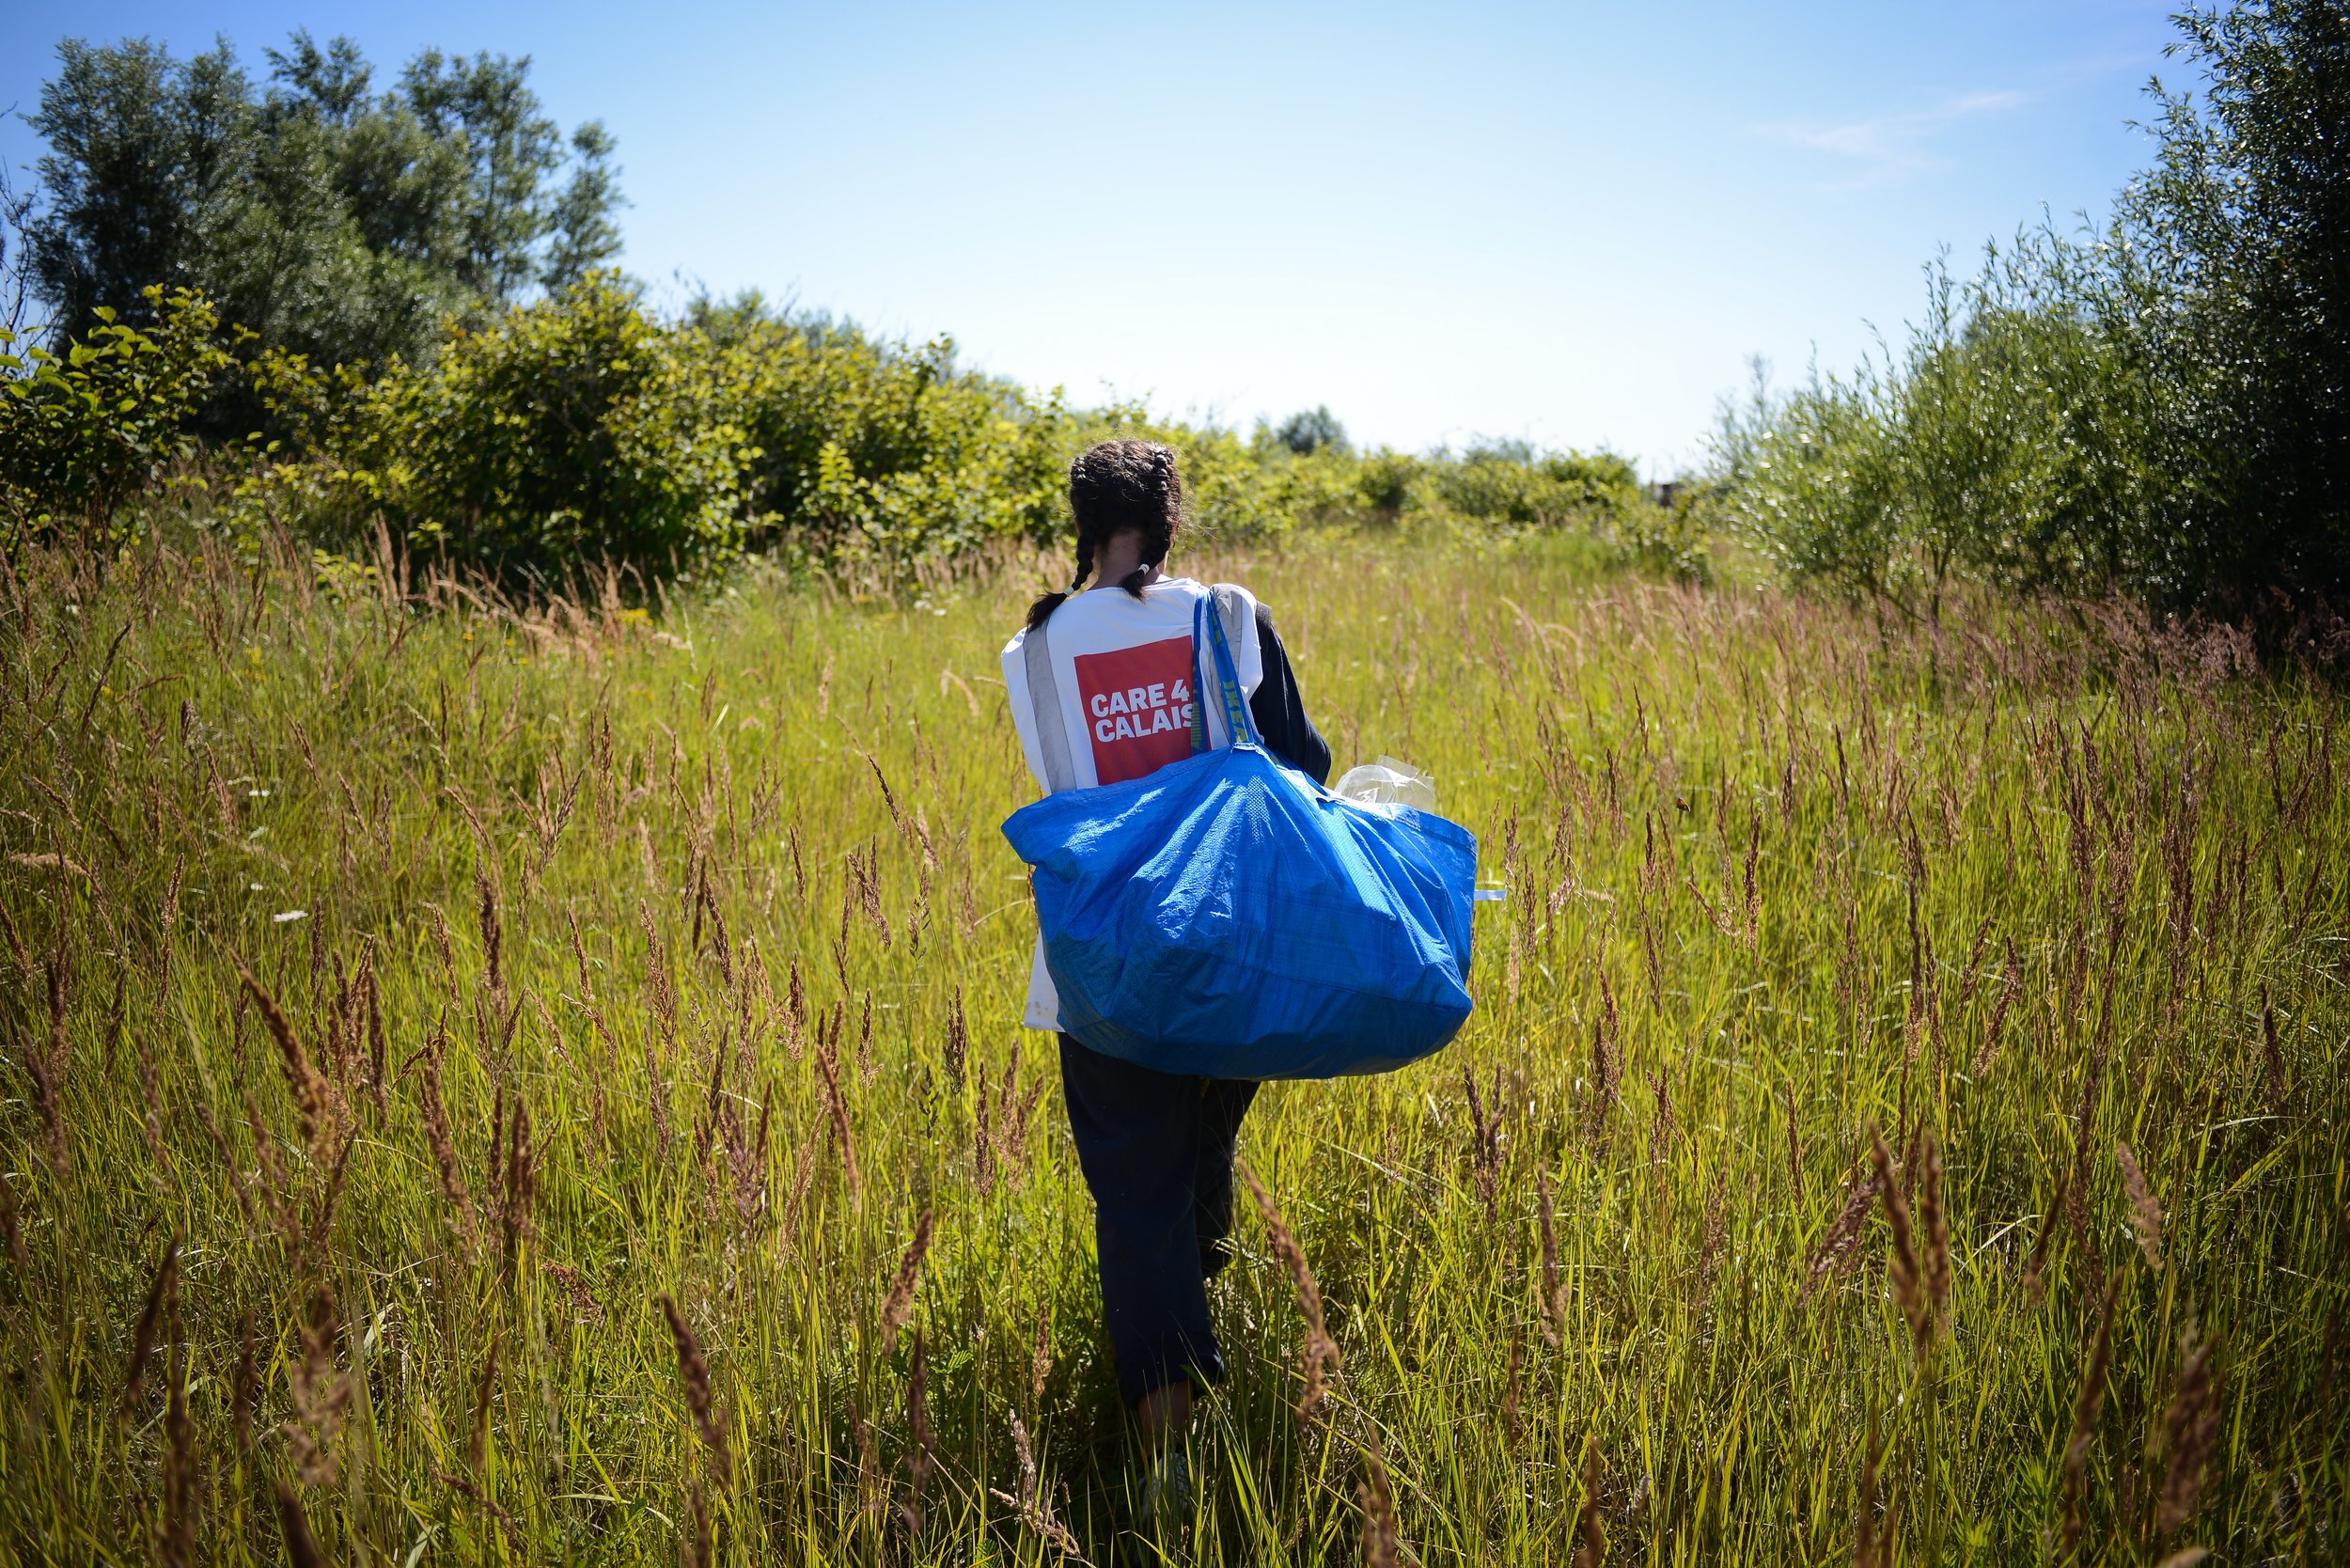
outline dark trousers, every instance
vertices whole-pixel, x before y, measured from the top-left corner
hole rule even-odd
[[[1094,1200],[1101,1290],[1120,1393],[1130,1406],[1155,1389],[1185,1378],[1203,1389],[1223,1380],[1225,1366],[1208,1317],[1205,1280],[1230,1260],[1233,1204],[1233,1154],[1237,1129],[1258,1088],[1257,1083],[1170,1075],[1099,1054],[1064,1034],[1059,1037],[1063,1085],[1081,1168]]]

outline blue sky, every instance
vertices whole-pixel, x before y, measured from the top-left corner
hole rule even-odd
[[[385,80],[419,47],[530,55],[534,86],[563,123],[601,117],[616,134],[628,196],[626,265],[664,297],[752,287],[909,337],[952,333],[969,362],[1087,403],[1115,395],[1234,424],[1325,402],[1358,439],[1416,449],[1488,435],[1629,453],[1654,474],[1698,460],[1716,403],[1759,353],[1787,380],[1812,356],[1843,367],[1919,306],[1921,265],[1946,244],[1964,256],[2041,212],[2097,212],[2146,153],[2141,89],[2172,36],[2166,5],[2076,0],[2022,3],[1373,7],[452,4],[449,0],[302,5],[279,0],[19,0],[0,13],[0,106],[33,107],[60,38],[156,37],[184,55],[225,33],[253,67],[294,27],[354,37]],[[39,140],[17,118],[0,125],[0,157],[27,165]]]

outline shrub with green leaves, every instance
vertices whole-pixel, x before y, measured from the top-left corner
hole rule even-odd
[[[1474,446],[1456,463],[1439,463],[1434,470],[1435,500],[1464,516],[1499,525],[1525,527],[1559,525],[1586,515],[1635,504],[1639,496],[1637,477],[1630,463],[1611,453],[1542,453],[1522,441],[1506,441]]]
[[[58,530],[102,538],[112,528],[121,501],[149,488],[164,469],[192,455],[196,445],[187,423],[233,365],[212,305],[199,292],[149,286],[143,291],[155,324],[142,332],[102,306],[92,330],[56,353],[0,328],[0,511],[16,538]]]
[[[1774,395],[1761,366],[1747,401],[1726,407],[1715,441],[1716,489],[1704,509],[1716,527],[1743,538],[1787,572],[1932,619],[1954,581],[1980,582],[2016,591],[2092,595],[2145,586],[2145,572],[2161,548],[2149,527],[2160,484],[2148,446],[2147,389],[2126,340],[2080,306],[2065,274],[2079,248],[2044,229],[1987,252],[1982,273],[1961,282],[1939,261],[1930,269],[1929,306],[1897,352],[1889,347],[1845,377],[1817,371],[1786,395]]]
[[[209,464],[228,489],[225,515],[246,539],[288,527],[332,554],[372,545],[381,531],[421,556],[525,584],[610,565],[650,578],[706,568],[750,548],[794,572],[823,572],[884,592],[906,584],[926,566],[1013,540],[1051,545],[1066,537],[1065,466],[1089,441],[1145,433],[1179,448],[1195,525],[1203,538],[1263,542],[1307,528],[1389,528],[1494,536],[1532,529],[1579,528],[1603,546],[1599,558],[1702,576],[1705,554],[1686,520],[1645,504],[1624,460],[1502,446],[1421,458],[1318,437],[1307,449],[1267,423],[1252,433],[1158,420],[1132,404],[1082,413],[957,365],[951,338],[908,347],[828,320],[770,312],[756,297],[691,306],[681,320],[656,318],[618,274],[596,274],[546,301],[511,309],[479,331],[454,321],[427,362],[394,361],[377,376],[271,345],[251,359],[253,388],[279,439],[249,438],[250,461]],[[131,444],[169,427],[181,452],[197,450],[185,431],[196,402],[183,399],[173,417],[143,411],[118,437]],[[133,476],[92,498],[93,515],[108,514],[145,482]]]
[[[698,302],[677,330],[714,379],[713,400],[746,433],[753,452],[744,478],[753,535],[800,561],[896,568],[919,559],[964,554],[995,538],[1050,538],[1062,521],[1061,487],[1073,435],[1058,397],[1033,400],[1016,385],[959,368],[951,337],[908,348],[873,338],[850,325],[770,312],[753,294],[725,305]]]
[[[741,543],[744,475],[758,454],[724,398],[713,348],[700,336],[666,330],[641,311],[634,291],[612,274],[596,274],[546,303],[511,311],[485,332],[456,330],[428,368],[398,362],[373,384],[320,374],[297,356],[271,356],[262,367],[274,403],[305,436],[308,455],[270,468],[240,491],[244,513],[293,510],[317,534],[350,536],[382,517],[417,552],[522,579],[609,563],[666,571],[724,557]]]

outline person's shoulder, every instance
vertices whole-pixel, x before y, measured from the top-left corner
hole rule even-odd
[[[1003,648],[1001,656],[1009,659],[1020,653],[1024,648],[1029,629],[1024,622],[1015,632],[1010,640]]]
[[[1237,598],[1253,615],[1261,607],[1262,602],[1245,584],[1230,581],[1204,583],[1184,579],[1194,591],[1219,594],[1230,594]]]
[[[1265,603],[1245,585],[1234,583],[1216,584],[1217,590],[1228,591],[1238,600],[1240,606],[1239,621],[1253,641],[1262,629],[1269,627],[1271,619],[1270,612]]]

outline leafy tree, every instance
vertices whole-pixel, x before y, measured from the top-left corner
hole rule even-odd
[[[2272,592],[2350,600],[2350,10],[2338,0],[2258,0],[2180,16],[2181,52],[2204,71],[2200,97],[2152,88],[2160,105],[2157,162],[2125,188],[2107,228],[2066,236],[2046,226],[1988,249],[1981,274],[1960,284],[1934,264],[1925,319],[1848,378],[1815,375],[1791,395],[1726,407],[1715,447],[1718,485],[1707,509],[1792,572],[1931,615],[1952,576],[2040,593],[2128,592],[2159,608],[2259,613]]]
[[[297,31],[284,51],[268,50],[269,81],[258,90],[225,40],[183,62],[144,38],[103,47],[70,39],[29,121],[50,143],[39,168],[48,201],[27,228],[33,278],[66,333],[83,332],[105,306],[134,325],[152,321],[142,291],[150,284],[203,289],[228,319],[319,363],[380,364],[431,353],[442,317],[472,318],[576,281],[617,254],[619,190],[608,133],[592,121],[565,137],[526,85],[527,59],[419,54],[392,90],[375,92],[370,67],[348,38],[323,45]]]
[[[17,190],[5,166],[0,165],[0,329],[20,334],[26,324],[26,311],[33,296],[29,262],[21,238],[36,199],[32,192]]]
[[[2209,74],[2201,102],[2154,86],[2161,104],[2159,162],[2125,194],[2124,212],[2144,274],[2142,324],[2158,380],[2158,447],[2172,458],[2169,541],[2157,586],[2176,595],[2201,593],[2237,603],[2266,587],[2350,594],[2350,8],[2338,0],[2262,0],[2223,9],[2195,8],[2177,19],[2185,36],[2173,48]]]
[[[1342,456],[1351,450],[1343,425],[1323,405],[1311,410],[1292,414],[1275,430],[1274,438],[1292,452],[1303,456],[1324,450]]]

